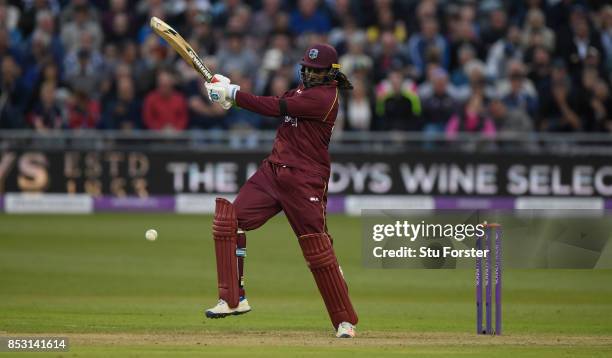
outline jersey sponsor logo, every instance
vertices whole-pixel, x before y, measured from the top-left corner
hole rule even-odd
[[[292,117],[288,116],[285,116],[284,123],[285,124],[292,125],[290,126],[296,127],[298,126],[298,122],[297,118]]]
[[[309,201],[312,202],[320,202],[320,199],[317,197],[313,196],[309,198]]]

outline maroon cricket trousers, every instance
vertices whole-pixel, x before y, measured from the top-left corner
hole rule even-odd
[[[327,188],[328,178],[302,170],[264,160],[256,172],[240,190],[234,202],[236,210],[239,228],[246,230],[256,229],[282,210],[285,214],[295,234],[299,237],[306,234],[327,233],[326,218]]]

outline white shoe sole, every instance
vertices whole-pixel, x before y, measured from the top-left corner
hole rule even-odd
[[[205,317],[213,319],[224,318],[228,316],[245,314],[251,311],[251,309],[244,311],[237,311],[220,313],[216,313],[212,311],[208,310],[205,313]]]
[[[354,336],[352,336],[349,334],[343,334],[339,336],[336,337],[339,338],[354,338]]]

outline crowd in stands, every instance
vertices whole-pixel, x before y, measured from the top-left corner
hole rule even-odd
[[[151,16],[161,17],[176,28],[214,71],[228,76],[244,90],[263,95],[280,95],[299,83],[299,61],[308,45],[326,41],[338,49],[342,70],[354,84],[354,90],[343,93],[336,131],[406,130],[455,135],[460,132],[479,132],[489,137],[502,132],[612,132],[612,6],[603,1],[573,0],[484,0],[480,1],[420,0],[266,0],[252,1],[230,0],[107,0],[0,0],[0,129],[31,128],[38,130],[95,128],[99,129],[180,131],[188,129],[223,130],[275,129],[278,119],[262,117],[234,106],[229,112],[210,102],[203,90],[203,80],[152,32],[148,24]]]

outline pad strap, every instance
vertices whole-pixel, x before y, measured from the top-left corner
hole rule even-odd
[[[244,231],[238,228],[237,235],[237,246],[236,253],[238,266],[239,288],[239,297],[246,297],[245,289],[244,276],[244,262],[247,255],[246,242],[246,235]]]

